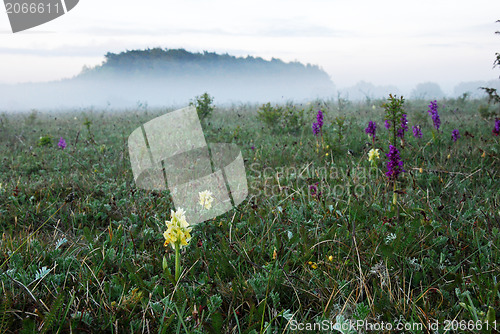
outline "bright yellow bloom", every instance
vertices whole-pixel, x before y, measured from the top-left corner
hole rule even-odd
[[[317,269],[318,267],[316,262],[308,261],[308,265],[313,269]]]
[[[368,155],[369,159],[370,162],[380,158],[380,156],[379,149],[373,149],[373,148],[369,151]]]
[[[333,257],[331,254],[328,258],[329,261],[332,262],[333,262]]]
[[[199,202],[201,206],[208,210],[209,209],[212,207],[212,203],[214,199],[212,196],[212,194],[209,190],[205,190],[205,191],[199,193]]]
[[[189,224],[186,220],[185,215],[185,211],[180,208],[175,212],[171,209],[171,220],[166,222],[167,229],[164,233],[165,242],[164,244],[166,247],[169,243],[175,250],[175,245],[178,244],[182,247],[187,245],[191,238],[190,233],[192,229]]]

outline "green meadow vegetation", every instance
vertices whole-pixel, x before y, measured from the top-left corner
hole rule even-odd
[[[59,112],[4,113],[0,117],[0,313],[0,333],[270,333],[318,332],[315,322],[336,333],[366,333],[367,329],[348,325],[359,320],[367,326],[381,326],[377,332],[391,332],[386,325],[406,325],[405,333],[499,332],[500,320],[500,137],[494,134],[495,118],[500,116],[497,105],[464,97],[437,101],[441,124],[437,132],[426,100],[405,100],[400,111],[407,115],[409,129],[401,140],[383,126],[391,100],[350,101],[343,98],[299,104],[236,105],[214,109],[209,95],[196,98],[207,142],[230,142],[239,145],[245,162],[249,193],[243,204],[221,216],[192,227],[190,244],[182,249],[180,280],[175,279],[175,251],[164,245],[166,224],[174,207],[168,191],[147,191],[136,188],[128,158],[127,136],[137,127],[171,110],[139,107],[135,110],[116,112],[88,109]],[[397,147],[404,171],[394,180],[386,175],[389,145]],[[364,131],[371,120],[377,124],[375,139]],[[322,113],[321,126],[312,133],[319,109]],[[420,125],[422,138],[412,136],[412,126]],[[371,149],[378,149],[379,158],[368,159]],[[454,129],[459,130],[459,138],[451,139]]]

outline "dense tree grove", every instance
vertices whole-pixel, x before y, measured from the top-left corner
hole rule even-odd
[[[268,60],[258,57],[249,56],[245,57],[237,57],[226,54],[219,54],[212,52],[192,53],[183,49],[170,49],[154,48],[143,50],[131,50],[119,53],[108,52],[105,56],[105,61],[100,65],[93,68],[88,68],[83,71],[82,76],[92,76],[105,74],[112,75],[130,75],[157,76],[172,75],[179,76],[229,75],[239,74],[247,76],[270,75],[288,75],[310,77],[314,77],[319,80],[330,81],[328,74],[316,65],[309,64],[305,65],[297,61],[287,63],[275,58]]]

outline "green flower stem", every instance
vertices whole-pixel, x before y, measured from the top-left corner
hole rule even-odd
[[[179,279],[180,275],[181,264],[180,266],[180,243],[178,242],[176,243],[175,244],[175,277],[176,283]]]
[[[396,181],[394,181],[393,184],[394,184],[393,189],[393,205],[397,205],[397,198],[396,185]]]
[[[399,206],[397,206],[397,199],[396,184],[396,180],[394,180],[393,197],[393,205],[394,205],[396,209],[396,214],[397,220],[399,223],[400,219],[400,213]]]

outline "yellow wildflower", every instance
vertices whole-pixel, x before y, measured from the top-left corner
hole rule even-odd
[[[199,193],[199,202],[201,206],[208,210],[209,209],[212,207],[212,203],[214,199],[212,196],[212,194],[209,190],[205,190],[205,191]]]
[[[185,211],[180,208],[176,211],[171,210],[171,220],[166,222],[167,229],[164,233],[165,242],[164,244],[166,247],[169,243],[175,250],[175,245],[186,246],[191,238],[190,233],[192,229],[189,224],[186,220],[185,215]]]
[[[373,149],[373,148],[369,151],[368,155],[369,159],[370,162],[380,158],[380,156],[379,149]]]

